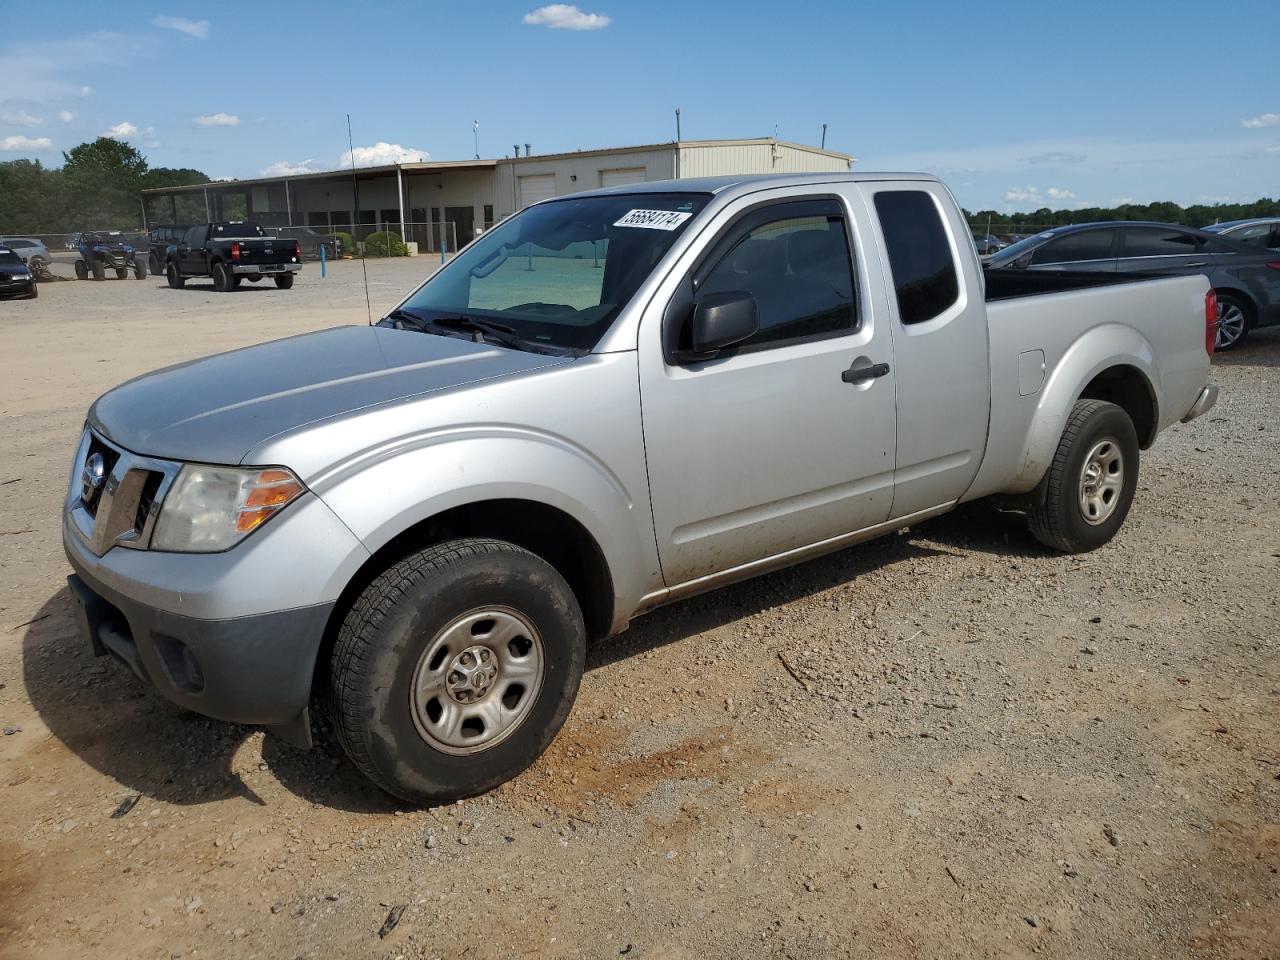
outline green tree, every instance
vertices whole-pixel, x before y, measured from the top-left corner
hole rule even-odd
[[[124,227],[141,223],[140,192],[148,166],[144,156],[133,146],[113,138],[101,137],[90,143],[83,143],[65,153],[62,171],[71,204],[70,213],[77,218],[82,228]]]
[[[5,231],[11,233],[35,233],[60,229],[66,214],[67,199],[62,171],[45,168],[38,160],[21,159],[12,161],[0,162],[0,223]]]

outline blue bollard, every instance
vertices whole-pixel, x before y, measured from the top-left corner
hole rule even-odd
[[[440,260],[441,264],[445,264],[446,252],[446,246],[445,241],[442,237],[440,241]]]
[[[320,267],[321,277],[325,279],[326,273],[326,248],[323,243],[320,246]]]

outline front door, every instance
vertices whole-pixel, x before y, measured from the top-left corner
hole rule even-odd
[[[474,237],[474,208],[470,206],[461,206],[457,207],[445,207],[445,220],[453,223],[455,232],[457,247],[454,249],[459,249],[469,243]]]
[[[759,194],[727,207],[710,228],[715,236],[705,254],[690,255],[670,298],[654,297],[640,330],[641,395],[645,443],[657,543],[665,582],[672,586],[741,567],[886,521],[890,509],[895,458],[895,388],[889,329],[881,320],[883,287],[869,282],[859,235],[866,230],[866,212],[855,196],[799,200],[782,196],[761,202]],[[749,293],[758,302],[759,333],[709,360],[682,355],[682,337],[696,304],[707,295],[732,291]]]

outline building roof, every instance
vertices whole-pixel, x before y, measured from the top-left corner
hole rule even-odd
[[[593,149],[509,158],[419,162],[360,167],[355,172],[358,177],[366,179],[373,176],[392,175],[399,172],[428,173],[467,169],[493,169],[500,163],[520,163],[643,152],[677,148],[704,148],[770,144],[850,162],[854,159],[851,155],[803,144],[771,138],[749,138],[749,139],[669,141],[662,143]],[[145,195],[200,192],[206,189],[236,188],[296,181],[322,180],[349,177],[353,174],[349,168],[300,174],[214,181],[176,186],[147,188],[141,192]]]

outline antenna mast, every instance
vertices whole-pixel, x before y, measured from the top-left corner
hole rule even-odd
[[[367,276],[367,268],[363,246],[358,243],[358,228],[360,224],[360,209],[358,189],[358,183],[351,126],[350,113],[346,115],[348,128],[349,148],[352,172],[353,198],[355,205],[353,231],[353,235],[357,240],[357,244],[360,250],[360,255],[366,299],[367,318],[368,324],[372,326],[371,304]]]

